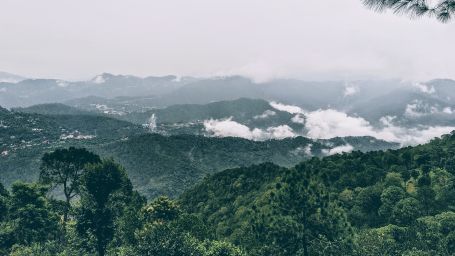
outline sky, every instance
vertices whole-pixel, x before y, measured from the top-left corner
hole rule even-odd
[[[291,78],[319,80],[380,78],[398,78],[412,80],[426,80],[434,78],[455,78],[455,21],[447,24],[442,24],[430,18],[413,19],[388,13],[376,13],[365,8],[359,0],[160,0],[72,0],[0,0],[0,70],[30,77],[48,77],[72,80],[86,79],[103,72],[144,76],[169,74],[199,76],[230,75],[244,75],[260,81],[278,78]]]

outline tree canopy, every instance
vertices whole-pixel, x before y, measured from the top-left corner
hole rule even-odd
[[[441,0],[434,4],[430,4],[431,1],[421,0],[363,0],[364,4],[374,10],[379,11],[383,11],[387,9],[391,9],[398,14],[406,14],[412,17],[418,17],[426,15],[436,17],[439,21],[444,22],[450,21],[455,13],[455,0]]]

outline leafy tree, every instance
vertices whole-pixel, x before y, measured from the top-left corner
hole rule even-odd
[[[378,185],[373,186],[369,186],[364,188],[355,188],[353,198],[353,206],[345,209],[350,209],[348,214],[351,225],[352,224],[359,227],[366,226],[371,226],[369,227],[377,226],[381,221],[379,216],[378,211],[381,205],[381,200],[382,186]]]
[[[392,186],[402,187],[404,183],[402,176],[400,173],[392,172],[388,172],[390,173],[387,173],[384,181],[384,185],[387,187]]]
[[[401,255],[402,252],[406,250],[402,244],[403,240],[405,239],[408,232],[406,228],[395,226],[397,225],[388,225],[380,228],[368,229],[362,230],[356,234],[355,239],[356,250],[357,255],[361,255],[382,256],[386,255],[390,256],[395,255]]]
[[[98,155],[90,152],[83,148],[77,148],[71,147],[67,149],[58,149],[51,153],[46,153],[42,158],[42,163],[40,167],[40,181],[43,183],[52,185],[53,187],[62,186],[64,195],[66,200],[66,208],[64,212],[64,224],[68,219],[68,213],[71,206],[70,203],[71,199],[75,197],[79,192],[80,179],[87,164],[99,163],[100,159]]]
[[[402,199],[406,196],[405,191],[400,187],[394,186],[390,186],[383,190],[382,194],[381,195],[381,205],[378,211],[379,215],[383,217],[386,221],[388,221],[392,214],[392,212],[396,204]]]
[[[422,203],[423,209],[425,214],[430,214],[434,212],[435,210],[435,196],[436,196],[435,192],[432,187],[432,182],[429,173],[424,173],[418,178],[417,183],[417,199]]]
[[[417,238],[417,242],[420,246],[420,248],[429,249],[438,252],[442,255],[453,255],[455,252],[453,245],[453,240],[455,232],[455,213],[449,211],[447,212],[443,212],[434,216],[427,216],[418,218],[416,224]]]
[[[81,206],[78,213],[76,229],[80,235],[86,237],[87,239],[91,237],[95,240],[96,250],[99,256],[104,256],[108,245],[114,236],[115,226],[114,227],[115,215],[114,207],[116,196],[126,200],[127,196],[132,194],[132,187],[131,183],[127,177],[124,169],[112,160],[109,159],[93,165],[89,165],[81,180]]]
[[[378,11],[382,11],[386,9],[392,9],[395,13],[402,14],[408,14],[412,16],[412,17],[416,17],[425,15],[436,16],[436,18],[442,22],[447,22],[452,19],[455,12],[455,0],[442,0],[437,3],[438,4],[432,5],[428,1],[420,0],[363,0],[364,4],[373,9]]]
[[[4,188],[2,184],[0,182],[0,222],[7,218],[6,217],[8,210],[8,204],[7,200],[9,196],[9,195],[8,191]]]
[[[138,238],[137,255],[148,256],[162,255],[163,256],[203,256],[202,252],[198,249],[199,241],[197,240],[189,234],[175,232],[175,231],[169,223],[157,223],[153,224],[149,223],[143,229],[138,232]]]
[[[396,224],[403,225],[408,225],[414,222],[422,213],[422,208],[420,202],[414,198],[412,198],[408,197],[401,200],[395,205],[393,209],[391,218]]]
[[[59,255],[63,250],[63,246],[57,242],[55,241],[47,241],[43,243],[34,243],[28,246],[23,246],[17,245],[13,247],[11,251],[10,256],[28,256],[32,255],[37,256],[44,256]]]
[[[12,185],[10,197],[8,203],[10,207],[7,219],[6,228],[11,230],[10,236],[11,235],[16,244],[29,245],[35,242],[44,242],[48,240],[53,240],[57,238],[59,234],[57,215],[50,211],[48,202],[45,196],[48,189],[38,184],[30,184],[19,182],[17,182]]]
[[[337,204],[335,200],[331,200],[329,193],[324,184],[323,179],[319,178],[319,173],[309,165],[302,164],[290,170],[283,179],[283,183],[277,183],[276,209],[284,215],[288,217],[294,224],[290,224],[298,230],[295,234],[290,236],[297,236],[293,239],[297,244],[297,248],[287,248],[289,255],[294,255],[299,251],[305,256],[310,254],[309,248],[312,241],[316,239],[325,238],[329,241],[336,241],[349,240],[351,231],[344,212]],[[287,240],[286,236],[279,239]]]
[[[174,201],[166,197],[162,196],[163,197],[159,197],[145,207],[144,211],[144,215],[146,219],[146,221],[150,222],[154,221],[159,222],[168,222],[176,219],[182,212],[179,205]]]
[[[245,252],[240,249],[239,247],[235,246],[230,243],[222,241],[213,241],[207,240],[201,245],[203,248],[204,254],[202,255],[207,256],[246,256]]]

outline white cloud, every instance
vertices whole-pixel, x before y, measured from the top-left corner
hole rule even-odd
[[[286,125],[283,125],[275,127],[270,127],[264,130],[257,128],[251,129],[244,125],[234,121],[232,121],[232,117],[229,118],[218,120],[215,119],[205,120],[203,124],[206,131],[212,135],[218,137],[238,137],[253,140],[281,139],[297,136],[292,129],[292,128]]]
[[[423,83],[414,83],[413,85],[418,88],[419,88],[420,91],[424,93],[431,94],[435,93],[436,91],[434,87],[429,85],[427,85]]]
[[[406,108],[404,114],[406,116],[412,118],[423,117],[421,116],[436,114],[451,114],[454,112],[453,111],[450,107],[446,107],[441,109],[438,105],[431,105],[420,100],[415,100],[410,103],[406,105]]]
[[[349,116],[345,113],[336,110],[328,109],[326,110],[318,110],[311,112],[307,113],[306,117],[307,119],[305,126],[308,131],[307,135],[312,138],[327,139],[335,137],[356,136],[370,136],[372,133],[372,128],[369,122],[362,118],[358,117],[353,117]]]
[[[297,106],[285,105],[280,103],[272,102],[270,105],[277,109],[300,115],[304,115],[306,120],[305,125],[306,134],[302,135],[315,139],[328,139],[336,137],[357,136],[369,136],[387,141],[399,143],[403,145],[413,145],[425,143],[436,137],[449,133],[455,129],[453,126],[422,126],[414,128],[408,128],[395,125],[393,122],[396,117],[387,116],[383,117],[379,120],[383,127],[373,127],[371,123],[361,117],[356,117],[350,116],[346,113],[331,109],[319,110],[307,112]],[[421,104],[410,105],[409,114],[419,114]],[[435,106],[424,106],[424,110],[430,113],[441,113]]]
[[[63,80],[57,80],[56,82],[57,86],[61,87],[65,87],[69,86],[69,83]]]
[[[450,107],[445,107],[442,112],[446,114],[453,114],[454,112],[454,110]]]
[[[277,139],[282,139],[286,138],[295,137],[296,135],[293,130],[292,128],[287,125],[279,125],[281,126],[273,127],[269,127],[264,134],[264,135],[266,138]]]
[[[276,114],[276,112],[271,110],[268,110],[264,111],[261,115],[257,115],[252,118],[256,119],[265,119],[271,116],[275,116]]]
[[[280,103],[272,101],[270,104],[273,108],[278,109],[276,110],[287,112],[293,114],[304,114],[305,112],[303,109],[297,106],[289,105],[287,105]]]
[[[291,120],[292,122],[300,124],[304,124],[305,122],[305,115],[301,114],[296,114]]]
[[[308,156],[313,156],[312,151],[312,144],[308,144],[307,146],[303,147],[298,147],[291,151],[289,152],[292,154],[297,156],[302,154],[302,153]]]
[[[352,85],[349,85],[345,87],[344,94],[345,97],[351,96],[356,94],[359,93],[360,89],[359,88]]]
[[[323,148],[322,153],[326,155],[331,155],[340,154],[345,152],[349,153],[350,152],[354,149],[352,145],[348,144],[344,145],[332,148],[333,149],[324,149]]]

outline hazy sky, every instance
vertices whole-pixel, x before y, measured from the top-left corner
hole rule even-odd
[[[410,20],[406,17],[389,14],[378,14],[366,9],[359,0],[127,0],[38,0],[0,0],[0,70],[35,77],[54,77],[66,79],[85,79],[102,72],[141,75],[159,75],[170,74],[203,76],[212,75],[240,74],[263,80],[278,77],[288,77],[310,79],[330,79],[339,78],[352,79],[370,77],[396,77],[419,80],[440,77],[455,78],[455,23],[441,24],[431,19]]]

